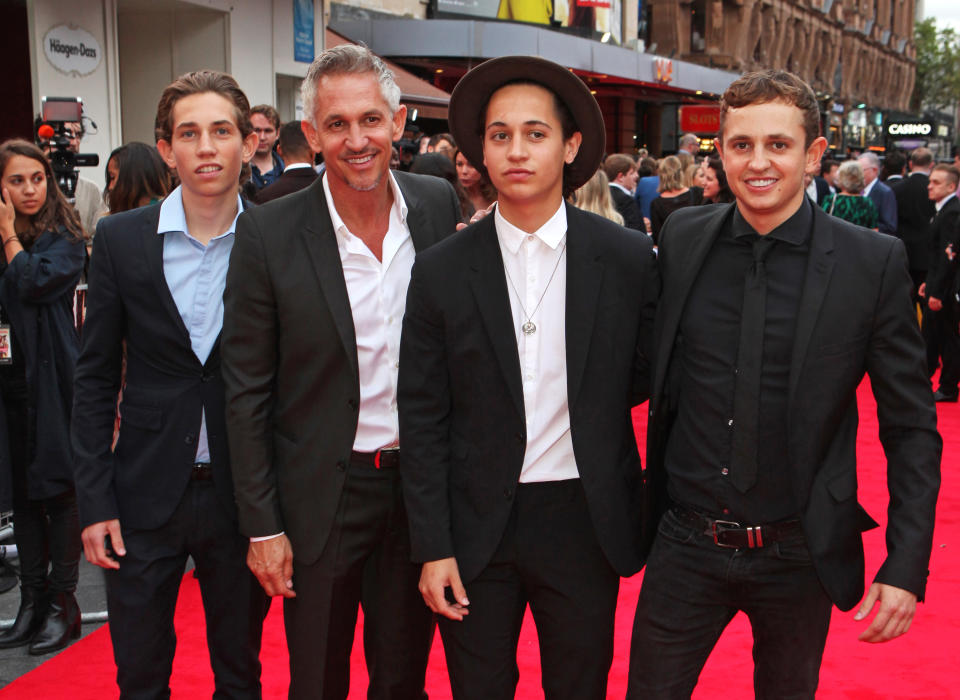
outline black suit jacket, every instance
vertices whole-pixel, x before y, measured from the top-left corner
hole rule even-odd
[[[855,445],[858,425],[856,391],[865,373],[869,374],[878,409],[880,439],[888,461],[888,487],[891,495],[887,531],[888,555],[875,579],[923,595],[931,546],[942,443],[936,428],[936,413],[925,366],[925,353],[911,301],[911,285],[903,246],[897,239],[858,227],[814,209],[814,227],[795,333],[789,381],[787,464],[784,471],[790,482],[816,571],[828,595],[843,610],[853,607],[863,594],[864,561],[861,532],[877,525],[858,503]],[[666,442],[675,414],[675,389],[668,380],[672,352],[686,299],[708,252],[735,204],[683,209],[672,216],[662,231],[658,258],[663,282],[662,301],[657,315],[655,364],[647,442],[649,506],[644,549],[651,544],[659,515],[668,507],[664,458]]]
[[[894,193],[897,202],[898,224],[896,235],[904,242],[911,271],[925,271],[929,269],[931,246],[931,221],[936,212],[934,202],[929,199],[927,188],[930,179],[923,173],[914,173],[900,180],[888,183]]]
[[[817,194],[817,198],[816,202],[819,207],[823,202],[827,196],[831,193],[829,185],[822,176],[816,175],[818,176],[814,176],[814,180]]]
[[[315,170],[311,167],[299,167],[289,170],[285,170],[276,181],[256,192],[255,200],[259,205],[302,189],[309,186],[318,176]]]
[[[624,226],[636,230],[646,233],[646,229],[639,206],[633,196],[626,193],[619,188],[611,184],[609,188],[614,205],[617,210],[624,219]]]
[[[425,562],[455,556],[464,582],[473,579],[490,560],[502,536],[511,510],[526,449],[526,426],[520,365],[506,279],[493,216],[489,216],[418,256],[410,283],[402,339],[398,394],[402,452],[401,464],[414,561]],[[574,454],[598,540],[613,569],[628,576],[640,568],[637,548],[640,518],[641,472],[630,409],[647,395],[648,348],[658,285],[650,239],[567,204],[566,360],[570,420]]]
[[[954,280],[959,260],[950,261],[945,251],[948,245],[952,245],[955,252],[960,253],[960,198],[955,196],[950,198],[936,215],[930,226],[929,268],[926,277],[926,298],[933,297],[945,302],[949,300],[953,287]]]
[[[234,518],[235,511],[224,420],[223,384],[220,368],[220,343],[215,344],[206,362],[202,365],[192,350],[190,338],[166,282],[163,269],[163,236],[157,234],[160,204],[105,217],[98,224],[91,261],[87,310],[75,380],[74,405],[72,416],[72,441],[76,456],[76,484],[82,526],[119,517],[124,527],[153,529],[168,521],[187,487],[195,459],[202,413],[206,413],[206,425],[215,485],[222,504]],[[111,452],[117,396],[120,386],[124,342],[126,349],[126,380],[121,407],[121,427],[115,450]]]
[[[247,212],[240,216],[224,294],[223,369],[227,393],[227,421],[241,531],[250,537],[286,532],[297,560],[309,564],[318,559],[329,536],[357,430],[360,392],[355,330],[335,232],[332,226],[320,178],[310,187]],[[415,248],[420,252],[453,231],[460,220],[459,204],[452,186],[439,178],[394,172],[408,209],[407,221]]]

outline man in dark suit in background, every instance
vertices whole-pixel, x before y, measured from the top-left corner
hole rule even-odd
[[[915,149],[910,155],[909,162],[910,173],[907,177],[888,184],[894,193],[897,202],[898,222],[896,234],[905,244],[911,277],[914,283],[914,297],[925,278],[928,269],[932,245],[930,238],[930,223],[936,212],[935,205],[928,195],[929,172],[933,164],[932,152],[923,147]]]
[[[248,564],[270,596],[282,596],[291,674],[290,698],[345,699],[350,682],[350,654],[362,590],[370,699],[414,700],[421,697],[434,620],[417,592],[418,568],[410,560],[410,545],[398,469],[400,457],[396,391],[401,323],[413,256],[455,230],[461,214],[453,187],[441,179],[389,171],[392,144],[403,132],[406,114],[392,72],[365,47],[342,44],[316,57],[303,84],[304,132],[313,149],[325,156],[325,175],[307,188],[241,215],[225,291],[223,359],[227,398],[227,422],[241,531],[250,538]],[[362,585],[368,574],[374,585]]]
[[[689,698],[700,671],[723,630],[738,611],[744,611],[753,625],[756,697],[814,698],[833,603],[847,611],[864,595],[863,531],[877,525],[856,501],[857,389],[867,371],[878,406],[879,433],[888,462],[887,556],[853,619],[864,620],[878,602],[879,608],[860,640],[879,643],[906,633],[927,581],[942,448],[932,396],[924,371],[923,348],[912,305],[903,243],[832,217],[807,201],[802,183],[824,152],[816,95],[800,78],[782,71],[762,71],[736,79],[722,96],[718,147],[736,204],[686,208],[673,214],[662,232],[658,260],[664,285],[656,325],[656,351],[648,424],[646,568],[633,632],[628,698]]]
[[[927,346],[927,365],[929,376],[933,375],[942,359],[942,366],[935,398],[939,402],[957,402],[960,379],[960,334],[958,330],[958,311],[955,296],[955,279],[957,263],[948,251],[955,253],[960,247],[960,201],[956,194],[960,173],[952,166],[940,164],[934,167],[930,174],[928,186],[929,200],[935,204],[936,214],[930,226],[929,268],[924,282],[919,289],[919,295],[926,299],[928,309],[924,315],[924,336]]]
[[[261,204],[302,189],[313,183],[317,176],[314,166],[314,153],[304,135],[299,121],[292,121],[283,125],[280,130],[277,149],[285,164],[284,170],[278,179],[257,192],[256,201]]]
[[[604,160],[603,169],[608,179],[611,196],[615,207],[624,219],[624,226],[642,232],[646,232],[642,214],[637,203],[634,198],[634,190],[637,184],[638,176],[637,166],[633,158],[625,154],[611,154]]]
[[[859,155],[858,160],[863,171],[865,186],[863,195],[869,197],[874,203],[878,212],[878,228],[879,232],[892,235],[896,234],[898,218],[896,198],[889,186],[880,181],[879,177],[880,169],[880,162],[878,156],[874,153],[869,151]]]
[[[463,76],[451,96],[450,123],[457,142],[471,163],[484,167],[499,194],[495,213],[419,255],[412,275],[403,332],[399,391],[404,493],[407,498],[414,561],[424,562],[419,589],[439,618],[454,699],[513,698],[518,677],[516,654],[521,622],[528,603],[539,633],[544,694],[550,700],[604,698],[613,649],[613,625],[620,577],[636,573],[641,474],[630,408],[645,396],[648,340],[658,286],[650,239],[564,203],[564,196],[590,179],[599,164],[605,138],[602,113],[584,82],[563,67],[540,58],[512,56],[489,60]]]
[[[101,219],[91,261],[87,315],[75,378],[72,436],[84,551],[88,560],[106,569],[107,605],[121,698],[169,698],[169,678],[175,650],[174,609],[188,555],[195,560],[207,624],[207,638],[217,698],[260,699],[260,635],[267,599],[245,565],[246,541],[238,532],[224,417],[224,387],[221,375],[220,334],[223,311],[222,292],[238,214],[248,206],[236,194],[242,164],[249,161],[257,147],[248,101],[232,77],[208,70],[182,75],[161,95],[156,122],[157,147],[168,166],[177,170],[181,183],[162,203]],[[120,434],[112,450],[118,393],[122,391]]]

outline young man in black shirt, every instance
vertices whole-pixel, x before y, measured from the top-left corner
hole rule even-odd
[[[906,632],[925,587],[939,480],[941,444],[902,242],[827,216],[804,197],[804,174],[813,172],[825,149],[815,94],[799,78],[779,70],[744,75],[730,86],[722,98],[720,136],[716,141],[736,203],[680,210],[662,228],[658,261],[664,286],[657,321],[648,436],[646,570],[634,627],[628,698],[689,698],[708,655],[728,622],[742,609],[753,624],[756,697],[814,698],[832,605],[848,611],[863,595],[864,562],[861,532],[877,525],[858,504],[856,470],[857,388],[867,372],[878,404],[880,436],[888,461],[888,555],[855,616],[860,621],[880,606],[860,640],[885,642]]]

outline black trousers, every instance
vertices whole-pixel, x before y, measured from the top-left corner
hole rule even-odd
[[[493,558],[476,579],[465,583],[470,612],[460,621],[439,618],[454,700],[502,700],[514,697],[519,676],[516,655],[522,621],[528,603],[537,627],[540,648],[543,689],[547,700],[601,700],[606,698],[607,681],[613,654],[614,619],[620,578],[609,564],[596,539],[580,481],[574,480],[519,485],[507,529]]]
[[[939,383],[939,390],[948,395],[957,395],[960,381],[960,332],[958,328],[960,317],[955,303],[947,298],[941,311],[932,311],[926,307],[924,311],[922,333],[926,345],[928,374],[932,377],[938,366],[942,365]]]
[[[5,391],[3,396],[8,428],[14,515],[14,535],[17,546],[21,572],[21,586],[42,592],[48,590],[52,593],[71,593],[75,591],[78,580],[81,551],[80,529],[75,491],[71,488],[55,497],[34,500],[29,497],[27,470],[35,436],[28,420],[27,398],[25,393]]]
[[[739,610],[746,613],[753,629],[754,685],[757,699],[814,699],[818,681],[820,665],[829,626],[832,605],[816,576],[803,535],[759,549],[737,550],[719,547],[710,538],[668,512],[662,518],[655,543],[648,559],[635,618],[631,648],[627,698],[636,700],[689,699],[703,666],[725,627]]]
[[[263,619],[269,600],[246,564],[248,541],[239,534],[236,524],[219,503],[213,481],[191,481],[171,519],[158,530],[122,530],[127,553],[120,561],[120,569],[106,571],[109,624],[117,669],[117,680],[122,700],[169,699],[169,683],[176,642],[174,627],[175,606],[188,555],[194,558],[203,602],[210,659],[214,675],[216,700],[253,700],[261,698],[259,654]]]
[[[372,700],[421,700],[435,620],[418,591],[420,566],[411,562],[409,536],[398,471],[351,461],[348,469],[333,528],[321,557],[311,564],[297,561],[295,547],[293,581],[296,598],[284,599],[284,618],[290,661],[291,682],[289,692],[290,699],[342,700],[349,694],[350,658],[359,607],[363,603],[365,648],[370,679],[368,697]]]

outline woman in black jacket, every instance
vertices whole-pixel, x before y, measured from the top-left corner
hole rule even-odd
[[[21,565],[21,604],[14,626],[0,635],[0,648],[30,645],[30,654],[45,654],[64,647],[80,633],[80,612],[74,596],[81,550],[69,431],[74,369],[79,343],[73,312],[75,289],[84,265],[84,245],[77,215],[58,189],[50,165],[38,148],[24,140],[10,140],[0,145],[0,233],[3,251],[0,255],[0,311],[6,356],[0,353],[0,396],[9,439],[0,448],[0,463],[7,462],[12,474],[15,534]]]

